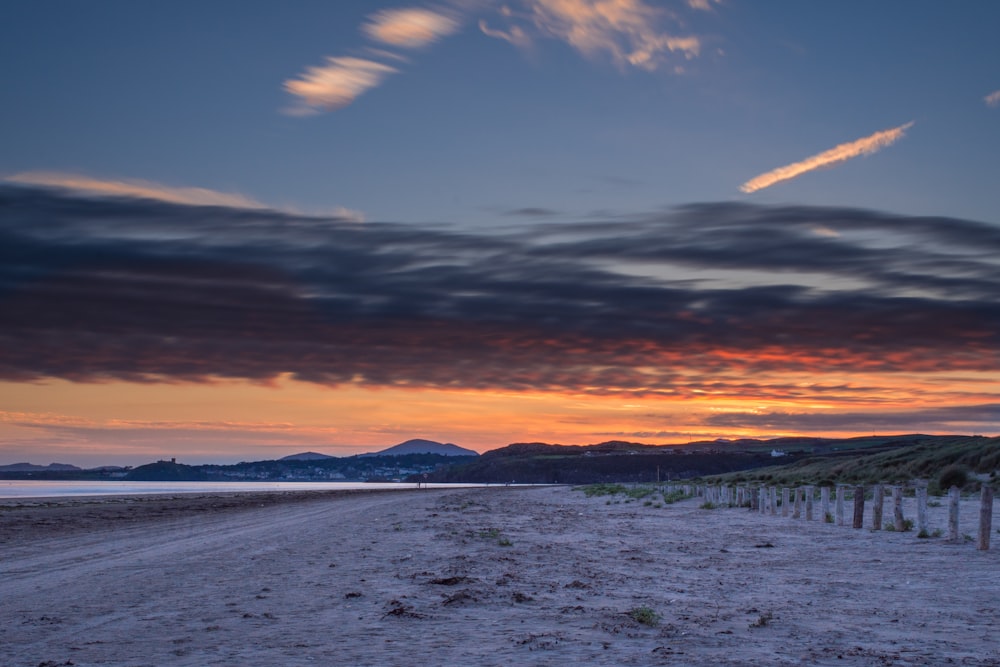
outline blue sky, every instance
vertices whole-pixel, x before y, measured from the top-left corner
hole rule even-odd
[[[599,211],[636,213],[696,201],[735,200],[855,205],[905,213],[958,215],[995,221],[1000,109],[986,106],[983,97],[1000,88],[1000,44],[994,34],[1000,11],[994,3],[884,2],[875,3],[723,2],[698,11],[683,2],[639,4],[662,11],[649,30],[699,39],[698,55],[665,53],[653,71],[617,61],[609,51],[582,52],[529,20],[504,17],[501,3],[476,2],[421,6],[355,2],[81,3],[36,0],[4,3],[0,36],[5,104],[1,129],[0,175],[45,171],[236,192],[270,205],[320,213],[347,207],[372,220],[449,222],[479,226],[503,222],[502,211],[547,208],[573,218]],[[282,113],[295,102],[282,86],[329,57],[364,57],[399,70],[343,107],[302,118]],[[906,138],[887,150],[747,196],[737,187],[755,175],[846,142],[915,120]],[[423,6],[455,20],[454,30],[419,48],[401,48],[372,40],[362,29],[378,11]],[[480,21],[493,31],[520,25],[530,41],[521,48],[482,33]],[[371,55],[370,48],[385,48],[409,62]],[[510,3],[511,13],[528,16],[532,3]],[[627,34],[609,35],[628,49]]]
[[[219,462],[275,457],[306,450],[349,455],[419,436],[483,450],[518,441],[589,443],[615,438],[659,443],[718,437],[889,432],[1000,432],[1000,42],[1000,3],[751,1],[745,0],[444,0],[438,3],[71,0],[7,0],[0,10],[0,462],[140,463],[160,457]]]

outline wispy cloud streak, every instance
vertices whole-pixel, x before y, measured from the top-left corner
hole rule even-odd
[[[674,16],[667,11],[639,0],[523,0],[524,12],[515,12],[504,5],[500,14],[510,20],[521,20],[531,27],[536,34],[564,41],[586,56],[608,55],[618,65],[654,70],[662,65],[666,54],[678,53],[685,59],[698,57],[702,43],[696,35],[676,34],[663,26]],[[525,28],[514,25],[507,31],[490,28],[481,20],[480,28],[484,34],[503,39],[521,47],[531,42]]]
[[[368,37],[376,41],[396,47],[415,48],[425,46],[456,31],[459,25],[455,19],[442,13],[422,8],[404,8],[400,9],[382,10],[371,16],[369,22],[363,26],[363,30]]]
[[[513,26],[507,31],[496,29],[491,29],[486,20],[479,20],[479,27],[482,33],[486,35],[497,39],[501,39],[521,48],[527,48],[533,41],[522,28],[518,26]]]
[[[299,78],[286,81],[284,85],[287,92],[298,98],[299,105],[288,110],[289,115],[305,115],[338,109],[350,104],[364,92],[380,84],[385,77],[398,71],[393,67],[367,59],[352,57],[328,57],[325,66],[309,67]]]
[[[901,126],[877,132],[869,136],[845,143],[801,161],[759,175],[740,186],[740,190],[745,193],[752,193],[786,180],[792,179],[809,172],[863,155],[871,154],[898,141],[914,123],[912,121]]]
[[[84,175],[56,172],[35,171],[16,174],[0,178],[1,182],[61,189],[87,196],[146,199],[169,203],[196,206],[215,206],[253,210],[258,209],[278,210],[278,207],[262,203],[250,197],[237,193],[230,193],[197,187],[172,186],[141,179],[101,179]],[[365,213],[339,206],[324,212],[334,219],[357,222],[365,222]],[[285,208],[286,213],[298,213],[293,209]]]
[[[262,209],[268,206],[249,197],[234,193],[226,193],[204,188],[168,186],[150,181],[135,179],[123,179],[119,180],[99,179],[83,175],[53,172],[24,172],[2,178],[8,182],[59,188],[92,194],[122,197],[144,198],[179,204],[238,207],[254,209]]]
[[[997,90],[984,97],[984,100],[987,105],[991,107],[996,107],[1000,106],[1000,90]]]

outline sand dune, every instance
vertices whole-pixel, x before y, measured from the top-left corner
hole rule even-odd
[[[0,664],[7,666],[72,665],[590,665],[999,665],[1000,549],[980,553],[971,545],[916,539],[912,533],[879,533],[759,515],[742,509],[702,510],[694,500],[660,508],[590,499],[568,488],[552,487],[154,499],[63,501],[52,506],[8,506],[0,511],[0,617]],[[637,622],[628,612],[645,607],[662,617],[654,627]]]

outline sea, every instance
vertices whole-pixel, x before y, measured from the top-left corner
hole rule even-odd
[[[416,483],[320,482],[155,482],[0,480],[0,499],[93,496],[246,492],[379,489],[390,489],[401,490],[418,488]],[[462,488],[488,486],[481,484],[449,484],[421,483],[420,488]]]

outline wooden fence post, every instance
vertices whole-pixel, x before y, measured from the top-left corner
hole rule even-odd
[[[864,486],[855,486],[853,495],[854,503],[853,526],[854,529],[861,529],[863,526],[865,497],[864,499]]]
[[[751,511],[755,511],[759,510],[759,495],[756,489],[752,487],[749,488],[750,498],[750,507]]]
[[[782,487],[781,513],[782,517],[788,517],[790,510],[790,490],[786,487]]]
[[[845,501],[846,489],[845,485],[838,485],[836,489],[836,525],[841,526],[846,525],[844,501]]]
[[[905,530],[905,522],[902,505],[903,495],[903,487],[898,485],[897,485],[892,488],[893,498],[893,517],[895,530],[901,532]]]
[[[959,487],[953,486],[949,490],[949,516],[948,527],[949,533],[948,538],[950,541],[957,542],[959,538],[959,513],[960,491]]]
[[[873,493],[873,506],[872,529],[877,531],[882,529],[884,497],[884,487],[880,484],[876,484]]]
[[[916,490],[918,529],[918,535],[926,537],[929,536],[929,528],[927,512],[928,489],[926,483],[918,483]]]
[[[759,490],[759,510],[761,514],[765,514],[767,509],[767,501],[768,497],[767,492],[767,488],[762,486]]]
[[[990,547],[990,534],[992,526],[993,490],[988,483],[982,484],[979,528],[977,550],[988,550]]]
[[[814,487],[810,486],[805,486],[805,519],[808,521],[812,521],[814,517]]]
[[[824,523],[828,522],[831,517],[830,508],[830,488],[824,485],[821,489],[821,519]]]
[[[769,490],[770,495],[769,502],[770,515],[777,515],[777,488],[772,486]]]
[[[801,487],[796,487],[794,491],[794,502],[792,518],[797,519],[801,518],[803,494]]]

